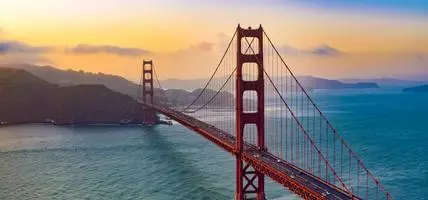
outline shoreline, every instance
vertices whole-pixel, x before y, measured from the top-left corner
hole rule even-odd
[[[91,123],[69,123],[57,124],[49,122],[20,122],[14,123],[0,124],[0,128],[5,127],[17,126],[24,125],[50,125],[59,127],[63,127],[88,126],[93,127],[100,126],[136,126],[149,127],[157,125],[172,125],[172,121],[164,121],[162,120],[157,123],[153,125],[147,125],[140,123]]]

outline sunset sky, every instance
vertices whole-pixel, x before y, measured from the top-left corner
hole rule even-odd
[[[420,0],[294,0],[167,0],[1,0],[0,5],[0,64],[19,63],[47,64],[62,69],[70,69],[117,74],[134,81],[138,79],[138,68],[142,59],[154,59],[160,78],[204,78],[210,75],[220,58],[225,46],[238,24],[255,27],[261,24],[280,49],[284,49],[283,55],[295,73],[330,78],[349,78],[394,77],[413,79],[428,80],[428,1]],[[321,49],[331,53],[321,54],[313,53],[297,54],[292,52],[314,52]]]

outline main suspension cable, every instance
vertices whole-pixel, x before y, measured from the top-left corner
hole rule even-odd
[[[225,82],[218,91],[214,94],[212,98],[211,98],[204,104],[198,108],[194,110],[190,111],[187,111],[185,110],[181,112],[188,113],[194,113],[204,108],[210,103],[214,100],[215,97],[219,94],[229,81],[235,72],[237,68],[235,67],[231,74],[230,74]]]
[[[307,98],[311,103],[322,119],[326,121],[327,125],[339,139],[342,144],[348,149],[349,149],[352,155],[358,162],[366,172],[381,190],[389,197],[389,193],[380,183],[374,176],[367,168],[356,153],[354,152],[344,140],[343,138],[332,125],[328,119],[326,117],[321,111],[310,96],[309,95],[298,80],[282,57],[281,57],[279,52],[273,44],[271,40],[265,31],[263,31],[264,34],[272,47],[281,60],[281,61],[289,72],[292,77],[296,82],[299,87],[303,92]]]
[[[265,74],[272,85],[274,89],[279,96],[281,100],[285,105],[287,109],[290,113],[302,132],[303,132],[306,137],[315,149],[321,158],[325,163],[327,168],[328,167],[333,173],[335,178],[340,182],[342,186],[346,191],[350,192],[350,191],[346,185],[341,178],[342,177],[337,176],[337,175],[334,169],[315,144],[313,140],[309,135],[306,130],[301,123],[297,118],[295,114],[288,105],[276,86],[271,78],[263,68],[264,74]],[[256,60],[259,65],[263,65],[260,61],[256,55],[255,57],[255,53],[254,48],[250,47]],[[249,42],[246,36],[244,35],[243,35],[247,43],[249,44]],[[272,43],[271,44],[273,47]]]
[[[156,72],[155,67],[153,67],[153,71],[155,75],[155,77],[160,89],[163,90],[164,90],[161,85]]]
[[[207,88],[210,83],[213,79],[215,75],[222,63],[228,51],[231,46],[234,39],[237,33],[237,31],[235,31],[222,57],[215,70],[208,81],[205,85],[203,89],[193,101],[183,109],[180,111],[183,112],[189,108],[201,97],[203,93]]]

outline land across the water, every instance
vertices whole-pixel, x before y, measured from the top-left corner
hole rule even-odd
[[[112,90],[132,97],[137,99],[139,86],[133,82],[119,76],[100,73],[94,73],[70,70],[62,70],[49,66],[42,66],[23,64],[16,64],[14,65],[4,65],[0,67],[22,69],[52,84],[60,86],[70,86],[91,84],[92,85],[103,85]],[[205,85],[207,80],[203,79],[166,79],[161,81],[164,90],[160,89],[155,83],[154,94],[155,102],[167,104],[173,106],[185,106],[192,102],[199,94],[201,86]],[[311,91],[314,89],[366,89],[379,88],[378,83],[374,80],[348,80],[344,81],[332,80],[318,77],[308,76],[298,76],[297,78],[306,90]],[[224,100],[233,98],[232,92],[226,89],[217,96]],[[215,77],[213,82],[224,82],[228,77]],[[210,96],[216,92],[208,89],[205,95]],[[232,106],[230,105],[222,105],[225,106]]]
[[[44,67],[32,65],[9,65],[0,67],[0,125],[11,124],[39,123],[61,125],[88,125],[111,124],[121,125],[132,124],[141,124],[143,120],[143,110],[137,99],[138,85],[119,76],[97,73],[89,73],[81,71],[61,70],[49,66]],[[169,79],[161,82],[171,89],[163,89],[155,88],[154,102],[165,106],[184,107],[193,101],[199,94],[202,89],[195,87],[202,85],[196,80],[175,80]],[[316,89],[375,89],[380,87],[375,82],[344,82],[308,76],[297,77],[300,83],[310,92]],[[216,108],[215,111],[234,107],[235,101],[232,91],[222,91],[217,94],[215,90],[206,89],[201,99],[209,99],[216,94],[222,101],[214,101],[207,107]],[[193,105],[197,106],[205,103],[196,101]],[[159,119],[157,123],[170,123]],[[170,88],[179,85],[180,89]]]
[[[140,104],[134,99],[126,95],[113,91],[102,85],[90,85],[60,86],[49,83],[23,70],[0,68],[0,125],[13,124],[42,123],[46,123],[58,125],[67,125],[104,124],[139,124],[143,121],[142,108]]]
[[[405,92],[428,92],[428,85],[421,85],[419,86],[411,87],[403,89],[402,91]]]
[[[110,89],[103,85],[93,84],[68,85],[64,86],[53,84],[38,77],[22,69],[4,68],[0,68],[0,126],[26,124],[42,124],[65,125],[99,125],[103,124],[112,125],[139,125],[143,124],[145,115],[145,110],[136,99],[130,96]],[[171,122],[155,116],[155,124],[171,124]],[[221,95],[230,99],[228,102],[233,102],[233,98],[231,94],[224,91]],[[154,101],[169,107],[170,103],[163,101]],[[216,93],[213,91],[209,91],[206,95],[211,96]],[[201,90],[197,90],[193,92],[196,94]]]
[[[0,124],[47,123],[58,125],[93,124],[141,124],[143,117],[142,113],[143,109],[139,103],[130,97],[110,90],[104,86],[98,85],[87,85],[63,87],[51,86],[52,85],[43,86],[42,85],[25,87],[15,86],[4,86],[0,87]]]

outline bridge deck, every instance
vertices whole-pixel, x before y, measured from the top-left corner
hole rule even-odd
[[[351,193],[344,191],[344,190],[322,180],[286,161],[282,160],[266,151],[257,149],[256,147],[250,144],[244,144],[243,161],[251,164],[255,168],[279,183],[283,185],[297,194],[308,199],[360,199]],[[216,144],[232,154],[236,153],[234,149],[235,143],[235,136],[232,135],[204,122],[182,113],[171,109],[155,105],[147,104],[140,102],[145,106],[153,109],[175,120],[181,124],[195,131],[202,136]]]

